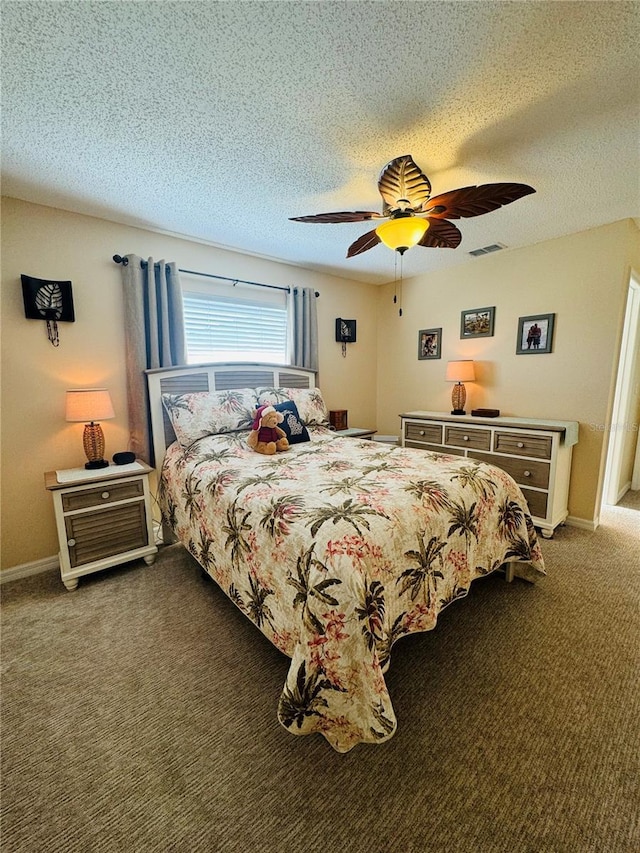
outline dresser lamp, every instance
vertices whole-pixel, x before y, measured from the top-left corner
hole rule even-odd
[[[99,421],[115,418],[115,414],[109,392],[102,388],[95,389],[82,389],[66,390],[66,422],[84,422],[83,447],[88,460],[85,465],[85,469],[97,469],[107,467],[109,463],[103,458],[105,446],[104,435]]]
[[[452,415],[466,415],[464,408],[466,398],[466,391],[464,382],[470,382],[475,380],[475,373],[473,360],[448,361],[446,372],[446,380],[455,382],[452,392]]]

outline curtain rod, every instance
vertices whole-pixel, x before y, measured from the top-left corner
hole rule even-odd
[[[248,285],[255,286],[283,291],[290,293],[292,289],[291,287],[276,286],[240,279],[211,274],[202,272],[179,268],[179,272],[210,278],[232,282],[234,286],[239,283]],[[113,255],[113,261],[124,266],[128,266],[128,258],[118,255]],[[146,269],[147,262],[141,259],[141,266]],[[315,290],[315,296],[319,297],[319,292]]]

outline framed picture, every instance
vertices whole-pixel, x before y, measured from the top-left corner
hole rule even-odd
[[[418,341],[418,360],[431,359],[441,359],[441,348],[442,328],[419,330]]]
[[[553,335],[555,314],[539,314],[519,318],[518,325],[518,333],[516,354],[539,354],[552,352]]]
[[[467,310],[461,312],[461,322],[460,335],[461,339],[481,337],[494,335],[495,306]]]

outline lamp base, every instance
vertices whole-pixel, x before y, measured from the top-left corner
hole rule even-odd
[[[89,470],[98,469],[104,468],[109,466],[109,461],[102,459],[97,460],[93,460],[86,463],[84,467]]]
[[[464,407],[466,400],[466,389],[464,383],[458,382],[453,386],[451,401],[453,406],[451,413],[453,415],[465,415],[466,413]]]

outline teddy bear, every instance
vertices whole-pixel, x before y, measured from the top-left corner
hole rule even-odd
[[[289,444],[285,432],[277,425],[284,421],[284,415],[270,405],[263,405],[257,408],[251,432],[247,439],[247,445],[260,454],[271,455],[279,451],[285,451],[289,449]]]

